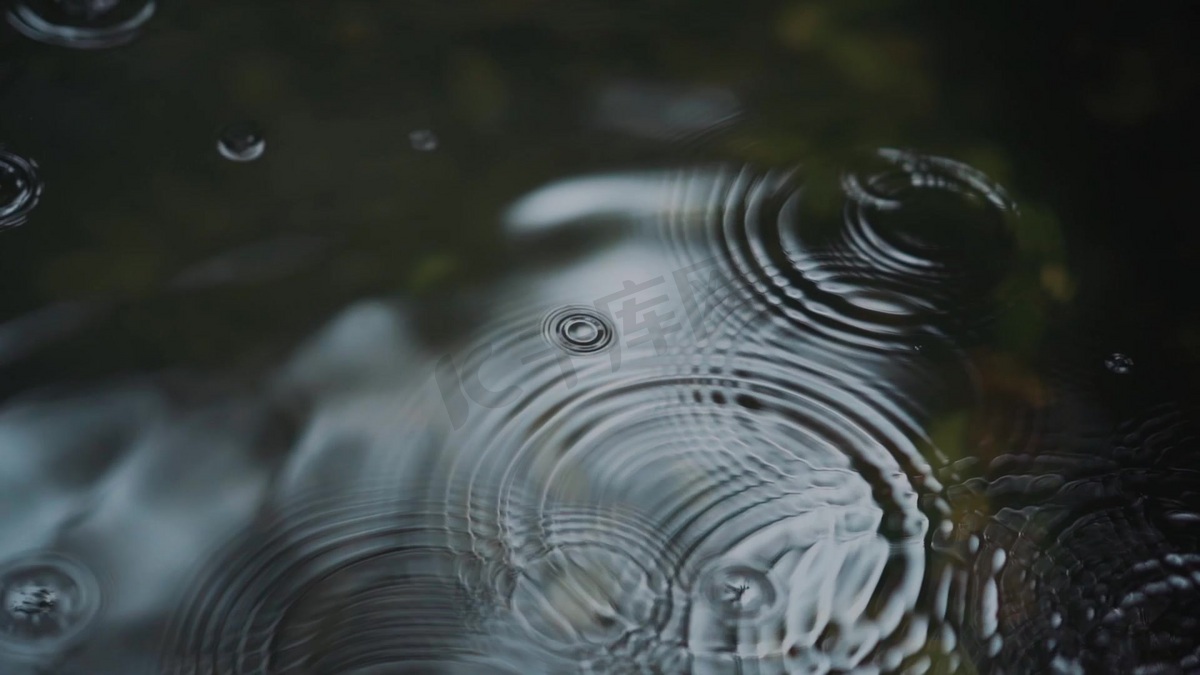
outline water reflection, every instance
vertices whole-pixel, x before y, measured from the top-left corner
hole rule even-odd
[[[940,487],[921,451],[924,390],[892,388],[923,367],[934,369],[939,349],[906,350],[904,361],[868,358],[845,364],[852,341],[829,342],[804,314],[776,322],[763,284],[726,259],[709,203],[740,204],[737,177],[718,168],[701,172],[701,182],[679,183],[674,174],[591,178],[549,187],[523,200],[508,213],[514,237],[546,236],[552,228],[587,229],[593,220],[612,223],[619,208],[626,240],[568,267],[496,288],[487,295],[494,316],[419,386],[425,394],[391,395],[393,419],[417,421],[420,431],[403,422],[389,435],[370,429],[355,454],[363,479],[422,477],[411,487],[465,520],[471,537],[465,556],[483,567],[485,596],[516,617],[519,641],[546,659],[567,659],[594,673],[639,670],[725,672],[737,662],[775,663],[788,671],[901,666],[926,647],[922,630],[951,629],[922,600],[937,584],[924,543],[931,516],[920,509],[922,495],[936,502]],[[624,180],[645,196],[612,203],[593,193],[582,202],[561,195],[607,191]],[[924,338],[940,314],[893,329],[899,340]],[[889,277],[870,278],[869,258],[854,281],[867,293],[887,283]],[[339,397],[334,406],[360,413],[376,404]],[[701,184],[710,192],[680,208],[671,197],[696,194]],[[609,516],[577,519],[580,502]],[[756,251],[760,241],[742,233],[735,243]],[[567,522],[575,543],[555,539]],[[574,348],[603,338],[605,350]],[[712,292],[698,293],[692,283],[697,275]],[[579,206],[604,203],[592,213]]]
[[[284,278],[315,263],[326,250],[328,242],[318,237],[294,235],[256,243],[223,253],[182,270],[169,283],[170,287],[177,290],[196,290],[221,286],[260,283]]]
[[[951,159],[887,149],[829,169],[716,165],[584,176],[546,185],[518,200],[504,214],[508,235],[531,260],[564,237],[612,234],[575,260],[534,267],[438,307],[469,326],[438,341],[421,339],[418,307],[382,299],[351,306],[272,373],[238,382],[157,381],[128,384],[79,399],[38,400],[10,407],[0,420],[13,516],[0,535],[6,557],[34,531],[54,545],[88,551],[105,576],[106,618],[73,660],[87,667],[174,673],[592,672],[720,673],[761,672],[1133,671],[1137,666],[1190,669],[1200,663],[1190,629],[1200,576],[1195,537],[1194,429],[1190,412],[1173,407],[1141,412],[1116,432],[1090,391],[1107,366],[1095,361],[1082,379],[1058,378],[1015,362],[988,341],[1042,261],[1022,247],[1020,217],[1011,197],[981,172]],[[13,568],[5,587],[9,641],[38,642],[46,625],[84,631],[81,576]],[[267,245],[198,266],[176,287],[216,287],[241,276],[240,269],[304,264],[309,254]],[[171,616],[164,645],[119,640]],[[172,553],[142,556],[149,539]],[[99,484],[81,499],[68,488]],[[134,645],[122,655],[99,642]],[[143,535],[120,534],[132,522]]]
[[[468,657],[489,672],[504,672],[504,662],[480,638],[480,623],[486,620],[488,601],[478,588],[469,588],[459,576],[469,561],[456,555],[450,546],[456,531],[438,506],[403,501],[390,489],[310,497],[261,518],[242,538],[235,540],[205,583],[195,588],[180,622],[172,628],[162,672],[177,673],[206,672],[237,673],[286,672],[302,669],[312,672],[373,672],[377,669],[455,662]]]
[[[418,130],[410,133],[408,138],[413,149],[424,152],[429,152],[438,148],[438,140],[435,134],[429,130]]]
[[[644,138],[662,141],[689,139],[732,123],[741,114],[741,104],[732,92],[718,87],[691,87],[661,83],[630,81],[612,82],[599,89],[595,96],[593,116],[597,125],[602,128]]]
[[[237,162],[247,162],[257,160],[264,154],[266,147],[266,141],[262,131],[258,125],[252,122],[238,122],[226,126],[220,132],[217,142],[217,148],[220,155],[226,159]]]

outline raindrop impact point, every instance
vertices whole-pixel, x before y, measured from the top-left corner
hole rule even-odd
[[[592,308],[581,306],[571,306],[558,309],[547,315],[543,322],[543,334],[550,344],[567,353],[577,355],[586,355],[598,353],[608,348],[613,342],[615,330],[607,317]]]
[[[21,654],[40,654],[58,652],[67,644],[80,636],[96,615],[100,602],[99,584],[93,575],[82,565],[57,554],[43,553],[17,558],[0,567],[0,651]]]

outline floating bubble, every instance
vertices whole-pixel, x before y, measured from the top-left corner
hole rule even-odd
[[[43,186],[37,174],[37,163],[0,148],[0,230],[21,225],[25,222],[30,211],[36,207],[41,195]]]
[[[601,352],[610,346],[614,339],[615,331],[608,318],[601,313],[591,308],[580,306],[570,306],[555,310],[547,315],[543,323],[543,334],[552,345],[570,354],[585,355]]]
[[[80,635],[95,616],[100,604],[100,590],[96,580],[86,568],[64,557],[53,554],[35,554],[10,561],[0,569],[0,650],[37,654],[57,651]]]
[[[411,146],[416,150],[426,152],[435,150],[438,146],[438,139],[434,132],[427,130],[417,130],[410,133],[409,138]]]
[[[259,126],[252,122],[241,122],[227,125],[220,133],[218,140],[217,148],[222,157],[237,162],[248,162],[260,158],[265,152],[266,141]]]
[[[128,43],[135,39],[144,25],[156,12],[156,0],[17,0],[7,12],[7,20],[17,31],[34,40],[59,46],[83,49],[95,49],[112,47]]]
[[[1105,366],[1111,372],[1118,375],[1123,375],[1130,374],[1133,369],[1134,363],[1132,358],[1122,353],[1113,353],[1105,359]]]

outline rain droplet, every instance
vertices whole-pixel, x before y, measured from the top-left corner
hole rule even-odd
[[[607,318],[591,308],[574,306],[561,308],[550,313],[546,318],[543,325],[543,331],[547,339],[555,346],[569,353],[582,355],[598,353],[611,345],[615,332]]]
[[[438,140],[436,135],[431,130],[423,129],[414,131],[409,134],[409,139],[412,146],[415,150],[426,152],[435,150],[438,146]]]
[[[0,149],[0,230],[21,225],[25,222],[27,215],[37,204],[42,190],[42,184],[37,175],[37,164],[32,161]]]
[[[218,141],[218,150],[222,157],[237,162],[249,162],[259,158],[264,154],[266,142],[261,130],[257,125],[251,122],[239,122],[227,126],[221,131]]]
[[[1114,374],[1123,375],[1131,373],[1134,365],[1133,360],[1127,355],[1120,353],[1114,353],[1105,359],[1105,365],[1108,370]]]
[[[83,567],[58,555],[39,554],[11,561],[0,570],[0,648],[24,652],[39,652],[61,648],[63,642],[77,636],[95,615],[99,604],[99,587],[94,577]]]
[[[7,11],[6,19],[15,29],[30,39],[53,45],[83,49],[100,49],[126,44],[136,38],[140,30],[156,11],[157,0],[19,0]]]
[[[776,593],[775,586],[764,572],[745,565],[731,565],[716,569],[705,580],[702,587],[705,598],[725,617],[732,620],[743,620],[752,619],[764,613],[773,607],[776,601]]]

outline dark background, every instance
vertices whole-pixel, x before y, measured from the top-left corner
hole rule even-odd
[[[865,0],[763,2],[566,0],[294,0],[166,0],[135,43],[107,50],[79,51],[34,43],[5,26],[0,31],[0,144],[39,163],[46,192],[26,225],[0,234],[0,323],[64,302],[98,307],[87,325],[2,368],[1,396],[39,385],[170,367],[209,369],[269,363],[354,297],[383,294],[424,299],[503,273],[513,264],[498,235],[498,214],[513,198],[549,180],[596,169],[680,165],[702,156],[771,164],[834,158],[865,147],[907,147],[964,160],[1008,187],[1059,272],[1047,283],[1059,301],[1024,314],[1027,349],[1053,354],[1075,352],[1090,360],[1118,350],[1133,357],[1143,384],[1186,394],[1200,366],[1200,320],[1192,282],[1200,255],[1195,224],[1197,77],[1196,33],[1185,3],[1068,3]],[[628,81],[718,87],[734,92],[744,109],[736,125],[713,138],[650,141],[596,128],[590,113],[598,90]],[[187,267],[240,246],[298,235],[322,241],[319,253],[279,272],[202,289],[171,291],[170,280]],[[214,145],[220,127],[243,119],[259,122],[268,141],[265,157],[239,165],[219,158]],[[414,152],[407,134],[427,127],[440,138],[436,152]]]

